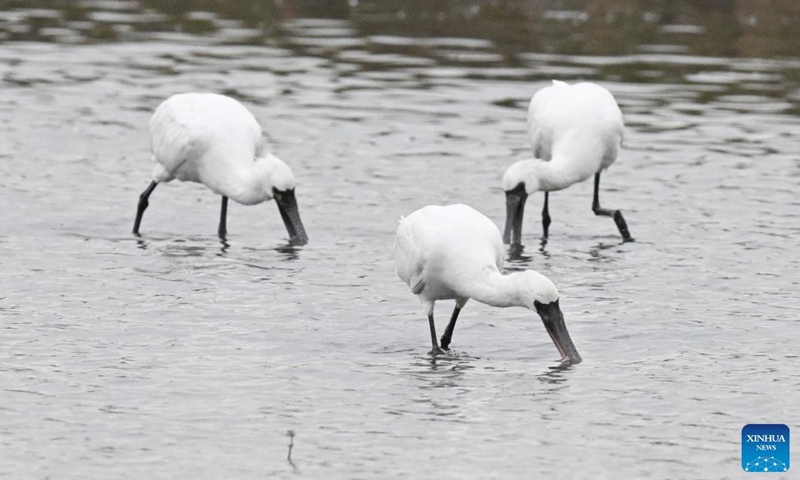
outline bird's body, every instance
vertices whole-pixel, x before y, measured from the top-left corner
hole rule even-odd
[[[593,83],[580,83],[570,86],[560,82],[540,90],[531,99],[528,112],[528,131],[535,158],[547,162],[552,175],[545,175],[539,191],[556,191],[589,178],[596,173],[608,167],[616,160],[623,137],[624,127],[621,111],[609,90]]]
[[[456,299],[456,308],[442,339],[442,347],[446,349],[450,342],[458,313],[470,298],[485,304],[500,307],[520,306],[539,312],[564,359],[576,363],[581,360],[566,330],[558,303],[559,294],[552,282],[537,272],[527,271],[505,275],[501,272],[504,256],[504,249],[500,233],[495,224],[482,214],[465,205],[425,207],[402,219],[397,231],[395,246],[396,271],[398,275],[421,300],[430,323],[433,353],[441,353],[436,340],[433,319],[434,304],[437,300]]]
[[[430,206],[416,211],[402,220],[397,232],[395,247],[397,273],[414,291],[419,290],[418,294],[430,313],[436,300],[470,298],[481,278],[500,273],[504,260],[503,245],[497,228],[491,220],[466,205],[453,205],[448,207]],[[453,242],[456,237],[459,241]]]
[[[502,186],[506,193],[513,192],[509,204],[505,238],[506,243],[520,243],[510,241],[511,234],[516,233],[518,241],[522,232],[513,232],[516,221],[521,231],[522,211],[526,197],[540,190],[547,193],[560,190],[595,176],[597,189],[600,173],[616,160],[623,140],[624,124],[621,111],[611,93],[603,87],[588,82],[571,85],[555,80],[552,85],[539,90],[531,99],[528,111],[528,129],[534,158],[517,162],[508,168],[503,179]],[[621,214],[599,208],[599,199],[595,190],[596,214],[614,216],[619,228]],[[546,202],[543,217],[545,238],[550,221]],[[626,226],[620,232],[626,240],[630,239]]]
[[[174,95],[158,106],[149,124],[153,157],[157,164],[153,172],[153,179],[160,183],[174,179],[202,183],[216,193],[236,199],[233,195],[238,186],[237,175],[252,168],[255,159],[263,155],[264,144],[260,125],[253,115],[240,103],[228,96],[200,93]],[[226,158],[221,163],[218,158]]]
[[[154,184],[143,194],[144,209],[141,202],[134,229],[136,234],[149,195],[158,183],[168,182],[174,179],[201,183],[224,198],[220,224],[220,236],[225,234],[225,219],[228,197],[241,204],[253,205],[275,198],[278,204],[291,237],[304,243],[307,238],[298,214],[294,196],[295,180],[290,168],[282,161],[267,151],[259,122],[241,103],[227,96],[210,93],[186,93],[172,96],[159,105],[150,121],[151,148],[156,165],[152,174]]]

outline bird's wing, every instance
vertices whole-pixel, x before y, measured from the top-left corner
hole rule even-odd
[[[200,122],[194,121],[171,98],[161,104],[157,109],[150,121],[151,148],[156,161],[161,164],[166,171],[174,176],[185,163],[200,157],[209,147],[209,139],[214,137],[206,132],[206,127]]]
[[[622,140],[624,125],[621,112],[612,94],[604,87],[588,82],[571,85],[555,80],[552,85],[541,89],[533,96],[529,105],[528,116],[529,135],[535,157],[550,162],[555,151],[565,147],[573,149],[584,143],[593,142],[589,151],[603,151],[602,169],[614,162]],[[590,137],[585,132],[594,132]]]
[[[198,180],[197,173],[192,170],[201,168],[202,159],[208,155],[224,155],[228,163],[239,162],[243,167],[266,153],[261,126],[249,110],[236,100],[222,95],[203,93],[187,93],[172,96],[163,102],[156,110],[150,122],[151,146],[155,158],[168,172],[181,178]]]

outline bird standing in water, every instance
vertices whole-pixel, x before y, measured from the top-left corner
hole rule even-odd
[[[448,350],[459,313],[470,298],[482,303],[498,307],[518,306],[536,311],[562,357],[562,363],[578,364],[581,359],[567,330],[559,303],[559,293],[554,284],[544,276],[531,270],[503,275],[501,271],[504,257],[504,249],[500,233],[495,224],[484,215],[465,205],[427,206],[400,220],[395,242],[395,262],[397,274],[421,300],[428,318],[432,345],[431,355],[443,354],[442,349]],[[441,339],[441,349],[437,341],[433,314],[435,300],[454,299],[457,304]]]
[[[544,203],[542,213],[543,238],[547,239],[551,219],[549,213],[549,192],[560,190],[594,176],[594,193],[592,207],[595,214],[612,217],[624,241],[633,241],[622,213],[618,210],[601,208],[599,198],[600,173],[616,160],[623,137],[624,125],[621,112],[613,96],[607,89],[593,83],[580,83],[571,85],[555,80],[552,85],[539,90],[531,100],[528,112],[529,132],[535,158],[517,162],[509,167],[505,173],[502,184],[506,197],[506,221],[503,239],[506,244],[521,245],[523,213],[527,197],[538,191],[544,191]]]
[[[305,244],[308,238],[300,218],[295,193],[295,180],[291,170],[284,162],[266,150],[260,125],[253,115],[239,102],[227,96],[209,93],[185,93],[171,96],[157,108],[150,122],[151,145],[154,159],[157,163],[152,174],[153,181],[140,196],[133,232],[138,235],[143,214],[149,203],[149,197],[158,184],[175,180],[201,183],[222,197],[218,235],[224,239],[227,232],[226,222],[228,198],[245,205],[255,205],[271,199],[275,200],[292,243]]]

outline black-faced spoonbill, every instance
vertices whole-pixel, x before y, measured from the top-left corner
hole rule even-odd
[[[543,238],[547,238],[551,220],[548,209],[549,192],[560,190],[594,176],[594,192],[592,208],[595,214],[612,217],[624,241],[633,241],[620,210],[600,208],[599,191],[600,173],[616,160],[623,137],[624,125],[621,112],[612,94],[605,88],[593,83],[580,83],[571,85],[555,80],[552,85],[539,90],[531,99],[528,112],[528,128],[535,158],[520,161],[510,166],[505,173],[502,183],[506,196],[507,215],[503,239],[506,244],[521,245],[523,213],[527,197],[537,191],[544,191],[544,203],[542,213]]]
[[[503,275],[501,271],[504,258],[504,249],[499,229],[487,217],[466,205],[427,206],[400,220],[395,242],[395,258],[397,274],[421,300],[428,318],[432,344],[432,356],[443,353],[437,342],[433,313],[435,300],[454,299],[457,303],[441,340],[441,348],[448,349],[459,312],[470,298],[489,305],[499,307],[517,306],[535,310],[541,318],[546,329],[562,357],[562,363],[578,364],[581,359],[569,335],[559,303],[559,293],[554,284],[544,276],[531,270]]]
[[[292,243],[305,244],[308,238],[300,218],[295,193],[295,179],[289,167],[265,148],[261,127],[253,115],[239,102],[227,96],[209,93],[186,93],[172,96],[159,105],[150,121],[151,147],[156,165],[152,175],[153,180],[140,197],[133,232],[138,235],[143,213],[148,206],[149,197],[158,184],[176,179],[201,183],[222,197],[218,235],[223,238],[227,233],[226,222],[228,197],[243,205],[255,205],[274,198]]]

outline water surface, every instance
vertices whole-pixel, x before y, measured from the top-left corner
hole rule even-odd
[[[740,430],[745,423],[800,424],[797,316],[800,158],[799,13],[793,2],[515,2],[408,2],[404,9],[391,2],[159,2],[144,1],[16,2],[0,7],[0,343],[0,476],[11,478],[595,478],[740,478]],[[559,371],[557,352],[534,312],[468,304],[454,336],[453,355],[431,361],[427,325],[420,305],[393,271],[393,238],[398,218],[426,204],[468,203],[501,224],[505,215],[500,180],[505,167],[529,154],[524,112],[530,95],[553,79],[599,81],[615,94],[627,120],[625,149],[602,181],[602,204],[623,210],[636,243],[621,244],[614,223],[591,212],[591,181],[550,196],[551,242],[540,247],[539,194],[528,200],[522,256],[509,261],[509,269],[535,268],[552,278],[561,290],[567,325],[585,362]],[[130,234],[138,195],[148,185],[151,168],[146,124],[152,111],[166,96],[186,90],[222,92],[240,98],[262,122],[272,149],[295,170],[300,211],[312,241],[304,248],[290,247],[275,204],[230,207],[226,243],[215,236],[219,199],[200,186],[174,183],[157,188],[143,222],[141,239]],[[441,301],[436,312],[441,333],[452,306]],[[289,429],[296,431],[293,465],[286,461]]]

